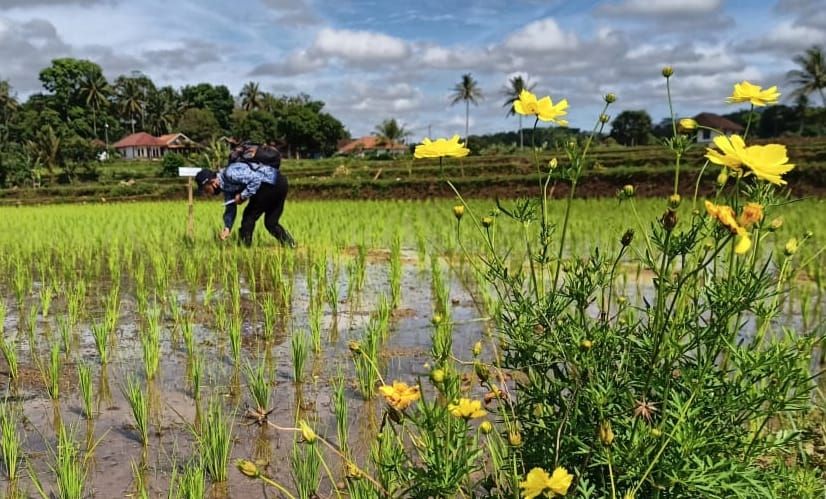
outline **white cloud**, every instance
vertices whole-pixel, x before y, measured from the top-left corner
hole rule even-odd
[[[380,33],[368,31],[340,30],[329,28],[323,28],[318,34],[309,52],[328,57],[337,57],[349,62],[367,64],[400,61],[407,57],[410,52],[410,48],[404,40]]]
[[[620,2],[602,6],[598,11],[603,14],[623,16],[678,16],[683,15],[694,16],[712,13],[718,11],[722,5],[722,0],[625,0]]]
[[[826,29],[822,29],[798,24],[787,21],[783,21],[775,26],[770,32],[756,39],[744,42],[740,46],[743,50],[750,51],[763,51],[787,53],[792,53],[796,51],[802,51],[813,45],[826,44]]]
[[[266,76],[266,75],[283,77],[303,74],[315,71],[325,67],[327,61],[322,58],[316,57],[310,54],[305,50],[302,49],[289,54],[285,60],[272,63],[265,63],[255,66],[249,73],[250,76]]]
[[[518,51],[533,52],[554,51],[571,49],[576,47],[579,43],[575,34],[564,32],[553,18],[546,18],[529,24],[523,28],[510,35],[505,41],[504,46],[508,49]]]

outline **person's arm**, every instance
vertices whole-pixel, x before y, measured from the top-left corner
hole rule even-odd
[[[222,240],[229,236],[229,234],[234,224],[237,212],[237,206],[235,202],[226,204],[223,216],[224,226],[220,236]],[[234,194],[225,192],[224,195],[225,203],[231,200],[234,200]]]

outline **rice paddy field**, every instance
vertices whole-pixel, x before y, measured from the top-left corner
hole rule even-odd
[[[474,360],[495,357],[500,298],[479,264],[491,239],[516,273],[523,268],[527,235],[537,227],[501,223],[492,200],[470,200],[461,224],[452,210],[456,201],[288,201],[282,222],[298,241],[297,249],[280,248],[259,223],[252,249],[216,239],[222,223],[220,202],[196,200],[194,239],[187,238],[187,208],[184,202],[108,203],[0,208],[0,323],[3,329],[0,368],[4,391],[0,423],[0,460],[7,497],[371,497],[372,479],[383,485],[382,469],[370,463],[390,425],[381,388],[396,379],[420,385],[424,396],[435,396],[431,382],[438,359],[452,358],[459,366],[457,380],[466,396],[482,400],[487,391],[476,381],[484,376]],[[820,326],[825,314],[826,200],[808,199],[784,205],[772,236],[780,242],[759,247],[774,269],[781,267],[782,244],[792,237],[802,241],[779,320],[804,332]],[[643,234],[664,210],[662,198],[620,204],[616,199],[574,200],[564,259],[577,262],[598,248],[617,248],[628,228]],[[634,309],[651,300],[654,277],[641,261],[647,239],[637,236],[623,255],[608,300]],[[565,202],[550,201],[549,218],[559,221]],[[752,337],[760,325],[746,320],[739,334]],[[688,200],[679,207],[679,216],[689,220],[695,207]],[[485,474],[493,464],[484,461],[474,473]],[[812,372],[819,372],[819,352],[812,361]]]

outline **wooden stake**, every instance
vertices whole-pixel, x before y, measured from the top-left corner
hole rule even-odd
[[[194,240],[194,214],[193,191],[193,181],[192,177],[187,177],[188,208],[188,213],[187,234],[190,240]]]

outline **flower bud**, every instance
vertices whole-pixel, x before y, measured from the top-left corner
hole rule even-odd
[[[669,208],[674,209],[678,208],[681,202],[681,196],[678,194],[672,194],[669,198],[668,203],[669,201]]]
[[[606,114],[602,113],[604,114],[600,114],[599,118],[599,122],[603,124],[605,124],[609,122],[610,120],[610,116]]]
[[[480,431],[484,434],[488,434],[492,432],[493,430],[493,426],[491,422],[489,421],[483,421],[480,425],[479,427]]]
[[[790,257],[796,253],[798,249],[798,242],[796,238],[792,238],[784,245],[784,254],[788,257]]]
[[[615,438],[610,421],[607,420],[600,423],[598,431],[599,437],[602,444],[606,446],[611,446]]]
[[[350,480],[358,480],[363,478],[363,474],[361,470],[355,464],[351,462],[347,462],[345,469],[346,478]]]
[[[557,168],[558,164],[558,161],[556,157],[554,157],[549,161],[548,166],[549,170],[553,170]]]
[[[676,227],[678,219],[676,211],[672,209],[668,209],[664,214],[661,219],[661,223],[665,230],[670,232]]]
[[[445,378],[445,372],[442,368],[438,368],[431,371],[430,375],[431,379],[434,383],[439,384],[443,382]]]
[[[482,345],[481,341],[478,341],[473,345],[472,352],[474,356],[479,356],[482,350]]]
[[[658,438],[662,436],[662,431],[658,428],[652,428],[650,432],[651,436]]]
[[[673,68],[670,66],[665,66],[664,68],[663,66],[661,73],[663,77],[668,78],[672,76],[673,74]]]
[[[720,173],[717,177],[716,181],[719,187],[720,186],[721,187],[725,185],[728,179],[728,170],[725,168],[723,168]]]
[[[303,438],[307,443],[312,443],[316,440],[317,436],[313,429],[303,420],[299,421],[299,428]]]
[[[617,97],[614,93],[609,93],[605,94],[604,99],[606,103],[610,104],[616,101]]]
[[[431,320],[432,324],[437,326],[442,323],[443,318],[442,318],[441,314],[435,313],[437,314],[434,314]]]
[[[678,121],[678,126],[681,131],[694,131],[698,127],[698,123],[694,119],[690,118],[685,118]]]
[[[240,459],[235,463],[239,471],[246,476],[252,478],[257,478],[260,474],[258,468],[254,462],[248,460]]]
[[[511,431],[508,435],[508,441],[511,446],[515,447],[519,447],[523,444],[521,433],[518,431]]]
[[[583,339],[580,343],[580,348],[587,351],[591,349],[593,345],[592,341],[588,339]]]
[[[465,209],[463,205],[455,205],[453,208],[453,213],[457,220],[461,219],[464,213],[464,209]]]
[[[774,219],[770,222],[769,229],[770,232],[774,232],[782,228],[784,222],[782,218],[783,217],[778,217]]]
[[[481,219],[481,224],[484,228],[488,228],[492,225],[494,221],[493,217],[489,216],[486,216]]]
[[[634,235],[634,229],[628,228],[621,238],[621,243],[624,247],[628,246],[632,243]]]
[[[348,342],[348,348],[353,354],[357,354],[361,353],[361,347],[359,342],[354,340],[352,340]]]
[[[633,197],[635,194],[635,188],[634,186],[630,184],[625,184],[627,185],[623,186],[622,193],[627,197]]]
[[[484,364],[480,362],[474,362],[474,370],[477,376],[482,383],[487,382],[490,376],[489,368]]]

